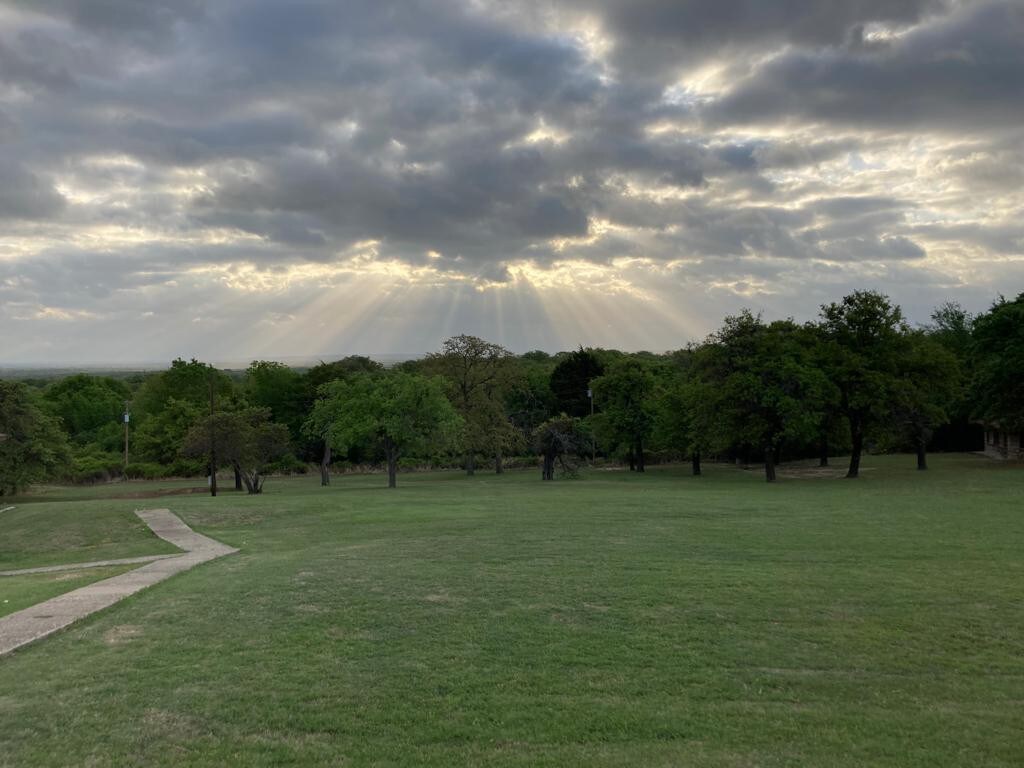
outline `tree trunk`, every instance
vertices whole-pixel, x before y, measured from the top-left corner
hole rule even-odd
[[[466,471],[468,476],[473,476],[475,473],[475,453],[471,452],[466,454],[465,461],[465,465]]]
[[[325,443],[325,445],[320,466],[321,482],[321,486],[330,486],[330,475],[329,468],[331,463],[332,455],[331,447],[329,443]]]
[[[847,478],[858,478],[861,455],[863,448],[863,428],[859,417],[851,417],[850,422],[852,445],[852,449]]]
[[[387,464],[388,478],[388,488],[397,488],[397,452],[393,442],[390,438],[385,438],[385,448]]]
[[[495,453],[495,470],[496,474],[503,474],[503,458],[500,450]]]
[[[927,441],[922,433],[916,440],[917,456],[917,469],[920,471],[928,470],[926,453]]]
[[[545,453],[543,457],[542,480],[552,480],[554,471],[554,454],[549,453]]]
[[[638,440],[636,444],[637,467],[637,471],[641,473],[645,472],[644,450],[642,440]]]
[[[691,457],[692,467],[692,474],[695,476],[701,476],[701,455],[699,450],[694,450]]]
[[[249,495],[256,493],[252,483],[252,478],[248,472],[241,470],[240,466],[237,462],[233,462],[233,466],[235,470],[240,476]]]
[[[217,469],[216,442],[212,420],[215,413],[215,393],[212,376],[208,376],[210,415],[211,419],[209,439],[210,489],[212,498],[217,496]],[[212,369],[210,371],[212,375]]]
[[[775,454],[775,450],[770,446],[765,448],[765,469],[766,481],[770,483],[776,481]]]
[[[823,433],[821,436],[819,444],[819,467],[829,467],[829,448],[827,435]]]
[[[633,472],[636,471],[636,463],[635,454],[632,448],[631,448],[628,454],[629,471]]]
[[[235,485],[235,490],[239,491],[243,490],[243,487],[241,474],[237,466],[234,467]]]

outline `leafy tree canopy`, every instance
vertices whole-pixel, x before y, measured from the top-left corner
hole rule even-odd
[[[550,385],[558,410],[570,416],[580,417],[589,415],[591,406],[587,393],[592,381],[604,373],[605,365],[595,350],[581,348],[568,354],[559,362],[551,373]]]
[[[1012,301],[1002,298],[986,313],[975,320],[973,357],[974,375],[972,386],[975,400],[975,415],[1008,430],[1024,430],[1024,292]]]
[[[360,443],[371,442],[379,444],[383,448],[388,465],[390,487],[396,486],[397,458],[409,454],[434,455],[449,444],[459,427],[461,421],[445,394],[444,380],[401,372],[391,372],[386,375],[358,374],[350,379],[330,382],[323,386],[308,423],[308,429],[315,434],[323,435],[335,450],[343,452]]]
[[[109,377],[101,377],[84,374],[76,374],[55,382],[45,389],[44,398],[49,412],[57,416],[73,441],[78,444],[86,444],[95,441],[100,430],[113,424],[117,428],[122,422],[122,416],[130,395],[128,387],[122,382]]]
[[[56,418],[45,413],[37,393],[21,383],[0,380],[0,495],[17,493],[29,485],[49,478],[70,461],[66,438]]]
[[[214,453],[218,463],[223,462],[233,467],[241,476],[249,494],[258,494],[262,492],[264,481],[263,471],[268,463],[284,455],[287,451],[289,433],[286,426],[272,421],[270,410],[265,408],[247,408],[249,409],[215,413],[201,418],[189,429],[182,441],[182,455],[195,458],[205,458]]]

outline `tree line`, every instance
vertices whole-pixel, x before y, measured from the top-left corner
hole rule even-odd
[[[540,466],[543,480],[574,473],[582,461],[617,460],[642,473],[650,461],[688,460],[697,475],[705,459],[763,464],[766,481],[774,481],[779,461],[815,457],[826,466],[831,456],[850,455],[847,477],[858,477],[863,451],[913,451],[919,469],[926,469],[928,450],[979,450],[981,420],[1011,431],[1024,428],[1024,296],[996,301],[988,311],[974,317],[952,302],[936,308],[929,324],[914,329],[885,294],[860,290],[825,306],[814,322],[770,321],[748,311],[729,317],[705,340],[665,354],[584,348],[552,355],[538,351],[516,356],[499,345],[467,334],[449,338],[437,352],[389,368],[360,355],[296,370],[274,361],[254,361],[245,372],[227,372],[196,360],[175,360],[166,371],[124,378],[78,374],[55,381],[0,381],[0,496],[45,480],[97,481],[117,477],[209,476],[215,494],[218,470],[233,471],[236,489],[260,494],[267,475],[319,468],[322,484],[330,484],[332,469],[356,465],[382,465],[393,488],[401,466],[459,466],[471,475],[486,463],[499,473],[511,463]]]

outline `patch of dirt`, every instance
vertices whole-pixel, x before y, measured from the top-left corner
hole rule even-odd
[[[143,722],[151,730],[157,734],[164,735],[178,739],[199,736],[204,730],[197,719],[183,714],[155,708],[147,708],[143,715]]]
[[[209,493],[209,488],[205,486],[199,487],[192,487],[169,489],[150,491],[139,491],[122,494],[115,494],[109,498],[137,499],[156,498],[167,496],[188,495],[198,493]]]
[[[53,577],[52,581],[57,582],[82,579],[85,574],[81,572],[70,572],[60,574]]]
[[[143,635],[143,628],[138,625],[117,625],[106,632],[103,636],[104,642],[109,645],[117,645],[126,643],[139,638]]]
[[[446,593],[433,593],[431,594],[425,595],[423,599],[432,603],[464,603],[465,599],[454,597]]]

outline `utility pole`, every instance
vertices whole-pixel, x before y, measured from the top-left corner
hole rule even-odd
[[[129,401],[125,401],[125,406],[123,415],[124,433],[124,467],[126,471],[129,461],[129,424],[130,420]]]
[[[214,416],[215,412],[215,403],[214,372],[211,366],[208,375],[209,399],[210,408],[209,435],[210,475],[210,484],[211,496],[217,497],[217,471]]]
[[[596,442],[593,431],[594,401],[592,388],[587,388],[587,395],[590,402],[590,409],[591,423],[590,423],[592,447],[592,466],[596,465]]]

